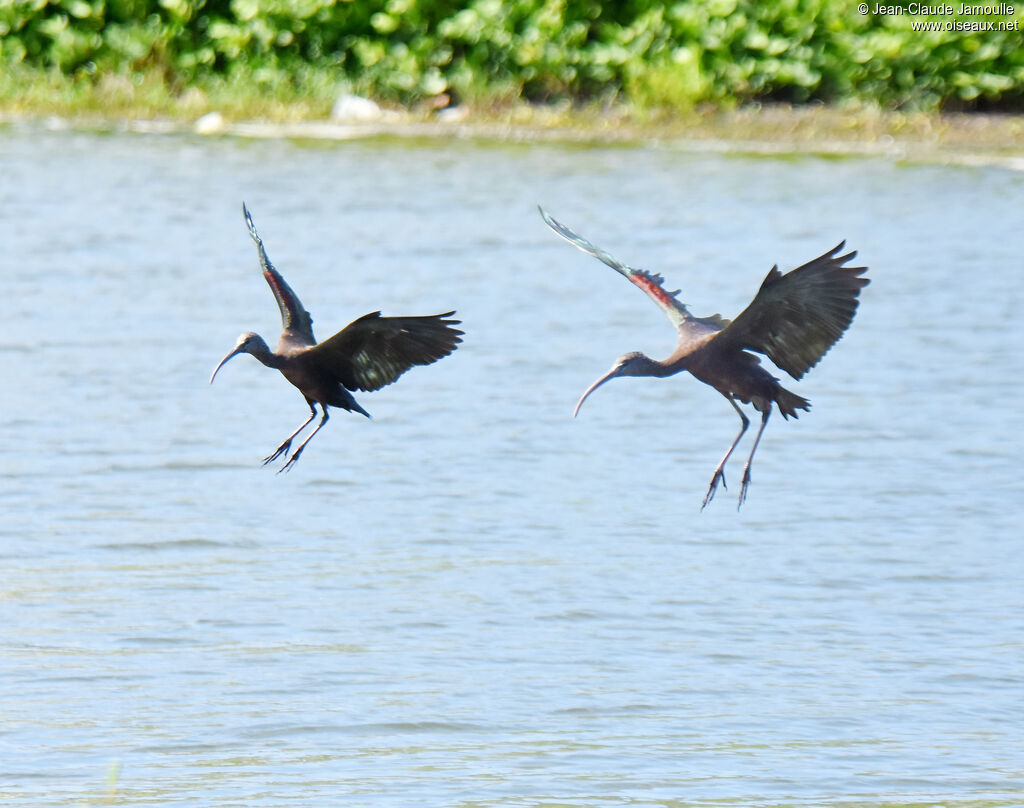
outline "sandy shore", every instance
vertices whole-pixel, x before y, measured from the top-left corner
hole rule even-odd
[[[0,124],[16,128],[41,128],[51,130],[118,131],[145,134],[192,134],[197,136],[335,141],[374,138],[389,138],[417,140],[458,139],[512,142],[544,142],[595,145],[647,146],[693,152],[775,155],[803,154],[839,157],[875,156],[915,163],[941,163],[974,166],[998,166],[1024,172],[1024,116],[972,114],[937,115],[888,113],[875,110],[846,112],[829,108],[754,107],[668,119],[639,120],[622,112],[574,113],[559,109],[520,107],[495,113],[452,110],[443,116],[427,117],[385,110],[377,120],[354,122],[332,121],[297,121],[291,122],[229,121],[214,111],[194,121],[171,120],[37,117],[0,113]]]

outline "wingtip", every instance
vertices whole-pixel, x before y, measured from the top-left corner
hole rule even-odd
[[[564,228],[542,205],[538,203],[537,208],[543,220],[552,230],[561,235],[561,232]]]
[[[250,212],[245,202],[243,200],[242,207],[245,221],[252,238],[257,244],[261,244],[261,239],[256,229]]]
[[[845,264],[858,256],[858,250],[852,250],[844,255],[837,256],[846,246],[847,240],[843,239],[830,253],[839,264]],[[848,272],[852,272],[859,275],[867,271],[868,267],[852,267],[844,266],[843,269]]]
[[[844,250],[848,241],[845,238],[830,251],[831,256],[836,256]],[[835,260],[846,261],[851,259],[857,255],[857,251],[854,250],[845,255],[840,256]]]

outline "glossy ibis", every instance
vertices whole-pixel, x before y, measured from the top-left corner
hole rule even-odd
[[[382,317],[379,311],[362,316],[322,343],[317,343],[313,334],[311,317],[295,294],[269,260],[249,211],[243,202],[243,213],[251,236],[256,245],[263,274],[280,308],[283,329],[276,350],[272,351],[258,334],[248,332],[241,335],[232,351],[221,361],[210,377],[211,384],[221,367],[234,356],[246,352],[268,367],[275,368],[302,393],[311,411],[310,417],[292,433],[263,461],[264,465],[287,453],[293,440],[317,415],[318,403],[322,411],[321,420],[313,431],[290,456],[279,471],[287,470],[296,463],[306,445],[328,420],[328,406],[338,407],[370,417],[352,395],[352,391],[374,391],[395,381],[412,366],[431,364],[455,350],[463,332],[452,327],[460,321],[448,319],[455,311],[430,316]]]
[[[607,380],[621,376],[667,377],[685,370],[720,392],[740,416],[742,428],[717,465],[703,500],[702,509],[712,500],[719,482],[725,487],[724,467],[750,423],[736,401],[750,404],[761,413],[761,424],[743,471],[738,506],[742,506],[751,480],[751,464],[774,403],[785,418],[810,409],[809,401],[783,388],[750,351],[760,352],[795,379],[800,379],[838,341],[851,322],[857,309],[859,292],[870,280],[860,277],[868,268],[843,266],[857,255],[855,251],[841,255],[845,241],[821,256],[783,275],[775,265],[765,278],[753,301],[731,322],[717,315],[695,318],[677,298],[678,292],[666,292],[662,276],[628,266],[556,220],[540,207],[543,219],[557,235],[619,272],[648,295],[662,310],[679,333],[676,350],[665,360],[656,361],[637,351],[625,354],[581,395],[574,412],[574,418],[587,397]]]

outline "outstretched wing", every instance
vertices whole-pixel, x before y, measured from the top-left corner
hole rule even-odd
[[[860,290],[869,283],[869,279],[859,277],[868,267],[845,267],[844,264],[856,256],[856,251],[838,256],[845,245],[844,241],[827,253],[784,275],[774,266],[768,274],[751,304],[714,339],[715,343],[725,340],[736,346],[766,354],[773,363],[796,379],[800,379],[840,338],[850,324],[857,309]]]
[[[541,215],[547,225],[557,234],[570,243],[614,269],[643,291],[657,304],[680,333],[685,336],[694,336],[719,330],[728,323],[718,315],[702,318],[694,317],[677,298],[679,291],[669,292],[663,287],[664,279],[661,275],[628,266],[601,248],[593,244],[553,217],[543,207],[538,206]]]
[[[315,344],[312,328],[312,318],[296,295],[270,261],[264,248],[263,243],[254,225],[248,208],[243,201],[243,213],[251,236],[256,245],[263,274],[275,297],[281,313],[283,332],[290,333],[308,344]]]
[[[413,365],[429,365],[454,351],[463,332],[452,327],[461,321],[448,319],[455,311],[432,316],[382,317],[379,311],[362,316],[330,338],[310,349],[304,354],[321,370],[331,375],[349,390],[373,391],[393,382]]]

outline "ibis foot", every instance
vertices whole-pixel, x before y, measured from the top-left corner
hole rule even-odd
[[[717,487],[720,481],[724,490],[728,490],[724,474],[724,468],[719,466],[715,471],[701,506],[701,511],[711,502],[716,492]]]
[[[741,487],[737,506],[737,510],[740,510],[746,499],[749,485],[751,481],[750,465],[745,467],[741,483]]]
[[[263,459],[262,464],[267,465],[284,454],[286,454],[290,447],[292,442],[291,437],[283,443],[269,456]]]
[[[289,471],[294,464],[296,463],[300,456],[305,445],[296,450],[283,466],[278,470],[277,474]]]

